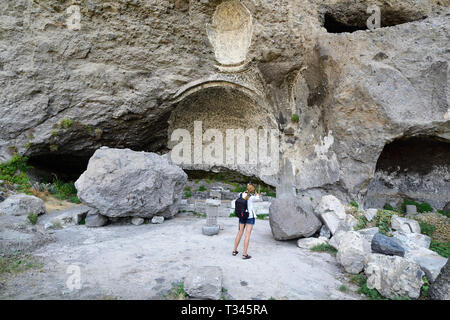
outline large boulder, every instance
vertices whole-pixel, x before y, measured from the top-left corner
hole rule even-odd
[[[338,252],[336,257],[338,262],[343,266],[346,272],[354,274],[357,274],[363,270],[368,256],[371,252],[362,235],[355,231],[344,232],[340,237],[338,248]]]
[[[100,214],[109,217],[124,217],[129,216],[133,217],[150,218],[156,215],[164,216],[166,218],[171,218],[177,213],[183,190],[187,180],[187,175],[181,168],[170,163],[166,158],[153,153],[137,152],[127,149],[114,149],[103,147],[96,151],[89,161],[87,169],[75,183],[80,200],[91,207],[98,209]]]
[[[428,295],[431,299],[436,300],[450,300],[450,258],[442,269],[440,273],[434,283],[429,287]]]
[[[388,237],[378,232],[373,238],[371,244],[371,248],[373,253],[379,253],[387,255],[394,255],[402,257],[405,255],[405,250],[402,246],[400,240],[390,237]]]
[[[420,295],[420,290],[423,284],[423,279],[424,273],[418,264],[405,258],[397,256],[389,256],[381,254],[371,254],[364,271],[367,276],[367,286],[371,289],[375,288],[384,296],[392,299],[407,296],[411,298],[418,298]]]
[[[28,216],[31,212],[39,215],[46,213],[46,209],[44,203],[41,199],[34,196],[23,194],[17,194],[9,196],[5,201],[0,203],[0,214],[20,216],[24,215]]]
[[[223,277],[221,268],[213,266],[206,266],[204,267],[194,268],[185,279],[184,284],[184,288],[186,292],[191,298],[202,299],[218,300],[221,298]]]
[[[320,217],[323,222],[328,228],[332,234],[335,234],[340,224],[346,222],[346,216],[345,209],[341,202],[335,196],[331,195],[327,195],[322,197],[316,209],[316,212]]]
[[[269,221],[273,236],[277,240],[288,240],[303,237],[309,237],[315,233],[321,228],[322,224],[313,212],[305,209],[301,200],[294,197],[282,195],[272,201],[269,210]]]

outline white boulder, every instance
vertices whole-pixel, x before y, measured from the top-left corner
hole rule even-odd
[[[381,254],[370,254],[367,265],[365,268],[365,273],[367,276],[367,286],[371,289],[375,288],[384,296],[392,299],[407,296],[414,299],[419,297],[421,288],[423,284],[423,279],[424,273],[418,264],[405,258],[397,256],[389,256]]]
[[[328,242],[328,239],[324,237],[315,238],[311,237],[312,238],[302,238],[297,241],[297,244],[299,248],[307,249],[311,249],[316,246],[329,243]]]
[[[392,229],[400,231],[407,233],[420,233],[421,231],[420,226],[418,222],[414,220],[400,217],[396,215],[393,215],[391,219],[391,223]]]
[[[364,211],[364,215],[365,217],[369,222],[373,220],[373,218],[375,218],[377,214],[377,209],[376,209],[370,208],[372,209],[368,209]]]
[[[328,228],[332,234],[335,234],[341,222],[345,222],[346,216],[345,209],[341,202],[335,196],[331,195],[327,195],[322,197],[320,201],[318,206],[315,211],[320,217],[323,222]]]
[[[47,213],[44,203],[41,199],[34,196],[23,194],[16,194],[10,196],[0,203],[0,214],[19,216],[27,216],[32,213],[39,215]]]
[[[114,218],[119,217],[133,217],[150,218],[156,215],[160,215],[168,218],[172,217],[177,213],[187,177],[186,173],[179,167],[170,163],[167,158],[154,153],[136,152],[129,149],[117,149],[102,147],[96,151],[89,161],[87,169],[75,183],[80,200],[89,206],[98,209],[99,213],[105,216]]]
[[[338,252],[336,257],[338,262],[343,266],[346,272],[354,274],[357,274],[363,270],[368,256],[371,252],[364,239],[360,234],[355,231],[349,231],[341,235],[338,248]]]
[[[185,279],[184,284],[184,288],[186,292],[191,298],[202,299],[218,300],[221,298],[223,277],[221,268],[213,266],[206,266],[204,267],[194,268]]]

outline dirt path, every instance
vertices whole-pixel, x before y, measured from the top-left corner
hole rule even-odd
[[[162,299],[170,290],[175,282],[180,282],[190,271],[192,266],[221,266],[224,278],[223,287],[227,290],[229,299],[268,299],[272,297],[276,299],[359,299],[358,294],[341,292],[339,288],[341,284],[349,285],[335,257],[327,253],[316,253],[296,247],[296,241],[282,242],[275,241],[272,237],[268,221],[257,220],[251,241],[249,252],[253,258],[247,261],[231,255],[232,247],[237,227],[235,218],[222,218],[218,220],[223,230],[216,236],[208,237],[201,234],[201,228],[206,220],[190,216],[179,216],[160,225],[145,224],[140,226],[128,225],[112,225],[102,228],[90,229],[83,226],[73,226],[55,231],[56,241],[38,249],[33,254],[46,263],[41,270],[32,270],[8,279],[0,292],[0,299]],[[66,269],[71,265],[80,266],[82,289],[70,291],[65,283],[70,276]],[[245,272],[239,276],[236,272],[239,266]]]

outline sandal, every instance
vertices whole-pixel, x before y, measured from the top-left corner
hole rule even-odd
[[[235,256],[240,252],[237,251],[233,251],[232,255]]]
[[[246,259],[250,259],[251,257],[251,256],[247,254],[248,255],[243,255],[243,258],[241,258],[245,260]]]

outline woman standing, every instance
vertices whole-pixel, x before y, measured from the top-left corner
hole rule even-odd
[[[238,253],[237,248],[238,248],[241,238],[245,230],[244,246],[243,255],[243,259],[249,259],[252,257],[247,254],[250,238],[251,233],[256,219],[256,214],[253,208],[253,201],[260,201],[260,195],[257,191],[255,194],[255,186],[251,183],[249,183],[245,192],[241,194],[243,199],[247,200],[247,204],[249,215],[247,219],[239,218],[239,229],[235,239],[234,251],[232,253],[235,257]]]

